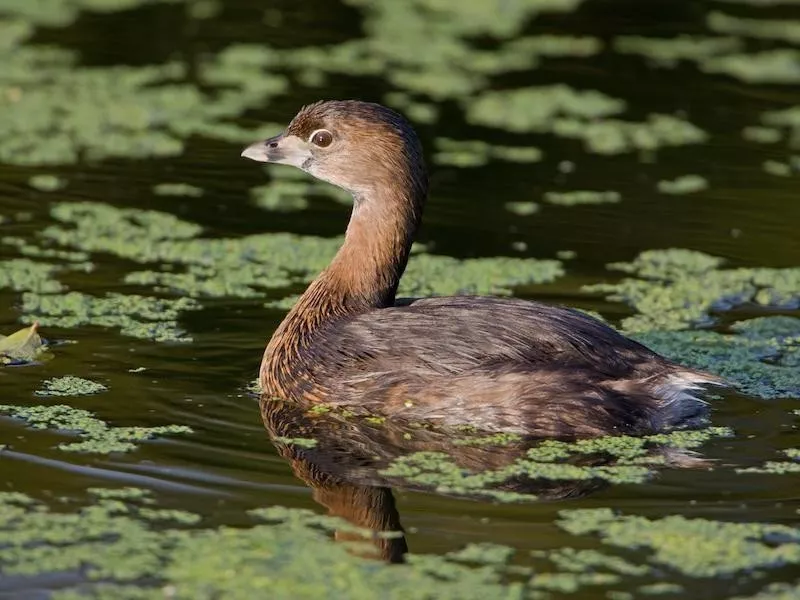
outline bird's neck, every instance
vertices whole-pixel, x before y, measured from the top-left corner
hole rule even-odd
[[[419,224],[426,191],[425,186],[398,189],[384,185],[381,190],[375,190],[357,195],[343,244],[330,264],[310,285],[274,333],[267,347],[262,365],[262,382],[266,370],[289,367],[285,363],[295,360],[313,333],[331,321],[370,310],[393,305],[399,281],[406,266],[411,246]]]

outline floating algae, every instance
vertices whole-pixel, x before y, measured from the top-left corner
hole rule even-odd
[[[410,554],[407,565],[398,567],[360,558],[329,538],[331,531],[345,531],[367,541],[375,536],[340,519],[313,514],[309,511],[276,507],[249,511],[250,526],[187,529],[186,525],[196,525],[201,518],[196,514],[147,506],[150,495],[128,489],[121,495],[94,489],[95,503],[78,511],[56,512],[21,494],[4,493],[0,498],[0,527],[5,542],[0,547],[0,567],[5,575],[16,578],[19,586],[48,587],[47,579],[35,576],[54,573],[67,575],[55,582],[52,597],[61,600],[81,598],[162,598],[166,591],[175,598],[250,598],[263,596],[265,590],[274,599],[337,597],[361,599],[380,597],[388,590],[398,597],[419,597],[419,590],[425,590],[426,597],[480,600],[487,598],[514,600],[528,595],[529,583],[505,581],[506,562],[497,561],[477,569],[463,563],[456,554],[453,558]]]
[[[438,164],[462,167],[474,167],[486,164],[493,159],[505,160],[509,162],[517,162],[524,163],[542,161],[543,154],[538,148],[530,146],[521,147],[493,145],[481,140],[458,140],[447,138],[437,138],[435,142],[437,150],[432,159]]]
[[[550,204],[565,206],[586,205],[616,203],[621,202],[621,196],[619,192],[611,191],[577,190],[579,191],[557,192],[546,192],[543,197],[544,201]]]
[[[53,175],[40,174],[31,177],[28,182],[30,186],[40,191],[49,192],[57,191],[64,188],[67,184],[66,180],[57,176]]]
[[[421,254],[413,257],[401,280],[398,293],[402,295],[417,296],[469,294],[484,295],[510,295],[514,287],[532,284],[550,283],[564,274],[562,263],[556,260],[503,257],[495,257],[468,259],[458,259],[444,256]]]
[[[297,447],[306,449],[315,447],[318,445],[318,441],[314,439],[310,438],[294,438],[277,436],[272,438],[272,441],[275,442],[287,445],[297,446]]]
[[[39,396],[75,396],[96,394],[105,391],[108,389],[105,385],[83,378],[72,376],[64,376],[42,381],[42,388],[34,393]]]
[[[800,396],[800,344],[800,319],[779,316],[758,318],[739,322],[731,326],[732,334],[722,334],[708,331],[652,332],[634,335],[636,339],[656,351],[683,364],[718,374],[747,394],[764,398],[787,398]]]
[[[190,342],[191,340],[177,324],[177,318],[183,311],[200,309],[200,305],[191,298],[163,299],[113,293],[107,293],[103,298],[77,292],[70,292],[65,294],[51,295],[24,293],[22,297],[23,322],[38,322],[43,325],[54,327],[73,328],[90,325],[104,327],[119,328],[122,335],[162,342]]]
[[[0,53],[4,68],[0,76],[0,87],[14,90],[14,94],[0,94],[0,127],[6,134],[0,140],[0,161],[8,164],[31,165],[66,164],[110,158],[138,158],[176,156],[183,152],[185,138],[193,134],[214,138],[228,139],[236,126],[225,121],[237,116],[249,107],[261,105],[266,98],[284,90],[287,82],[281,76],[262,74],[254,85],[245,76],[228,83],[226,89],[199,88],[183,82],[186,78],[185,68],[177,63],[153,66],[76,67],[74,53],[32,46]]]
[[[788,177],[792,175],[792,164],[772,160],[768,160],[762,163],[762,167],[765,172],[771,175],[782,177]]]
[[[24,258],[0,261],[0,289],[9,289],[15,291],[27,291],[39,293],[57,293],[63,291],[64,286],[54,278],[55,274],[64,267],[56,265],[34,261]]]
[[[697,175],[684,175],[672,180],[662,180],[657,183],[657,188],[659,192],[672,195],[679,195],[695,193],[704,190],[708,188],[708,182],[704,177]]]
[[[519,216],[528,216],[537,213],[540,207],[537,203],[530,201],[520,201],[518,202],[508,202],[504,204],[505,209],[510,212]]]
[[[81,452],[101,454],[132,451],[137,447],[137,443],[162,435],[171,434],[192,433],[191,428],[181,425],[173,425],[150,427],[122,427],[110,426],[90,412],[66,405],[32,406],[0,405],[0,413],[26,421],[33,429],[51,429],[76,434],[81,440],[80,442],[60,443],[56,448],[68,452]]]
[[[615,119],[599,119],[588,122],[573,118],[563,118],[554,120],[552,124],[552,132],[559,136],[583,140],[586,150],[592,153],[603,155],[612,155],[635,151],[644,152],[652,152],[662,147],[671,147],[702,143],[708,140],[708,134],[698,127],[682,118],[671,115],[654,113],[649,115],[645,122],[632,122]]]
[[[746,83],[757,84],[795,84],[800,82],[800,50],[788,49],[779,49],[750,54],[740,53],[711,58],[700,63],[701,70],[707,73],[718,73],[728,75]]]
[[[673,38],[653,38],[637,36],[621,36],[614,39],[613,46],[615,51],[621,54],[632,54],[642,56],[655,65],[662,67],[673,67],[683,60],[690,61],[701,61],[714,56],[729,54],[740,50],[744,44],[736,37],[708,37],[681,35]]]
[[[466,118],[471,123],[505,129],[514,132],[547,132],[552,130],[554,118],[561,116],[568,116],[583,119],[596,119],[618,114],[625,110],[625,102],[596,91],[577,91],[565,85],[554,85],[499,91],[488,91],[478,95],[467,105]]]
[[[74,22],[81,11],[90,11],[104,13],[122,11],[158,3],[180,3],[188,0],[38,0],[34,2],[28,2],[17,0],[5,1],[0,7],[0,13],[23,19],[27,22],[41,26],[56,27],[63,27]]]
[[[94,265],[88,261],[90,257],[88,253],[67,251],[54,248],[43,248],[30,242],[25,238],[13,236],[5,236],[0,239],[0,244],[13,246],[17,252],[23,256],[41,258],[55,258],[79,264],[68,265],[69,270],[81,270],[86,272],[90,272],[94,269]]]
[[[783,137],[783,133],[778,129],[770,127],[756,126],[750,126],[744,128],[742,131],[743,138],[749,141],[766,144],[779,142]]]
[[[754,303],[765,307],[794,308],[800,306],[800,268],[754,268],[720,269],[721,259],[695,251],[679,249],[643,251],[632,263],[612,263],[607,268],[637,275],[638,279],[626,278],[614,284],[603,283],[585,286],[584,291],[606,293],[608,299],[626,302],[640,314],[623,319],[622,326],[626,331],[671,330],[683,329],[711,321],[711,311],[724,310],[747,303]]]
[[[387,477],[400,479],[405,483],[433,489],[436,493],[481,496],[504,502],[532,501],[537,498],[532,494],[503,489],[504,483],[528,480],[573,481],[602,481],[618,484],[644,483],[652,476],[652,467],[665,465],[665,456],[660,452],[652,452],[653,446],[683,450],[695,448],[715,437],[728,437],[733,433],[727,428],[712,427],[689,432],[681,431],[642,437],[614,436],[570,442],[547,440],[531,448],[521,457],[502,467],[474,472],[459,466],[447,453],[428,451],[414,452],[396,459],[381,473]],[[519,442],[517,438],[471,437],[466,435],[459,445],[472,446],[478,445],[505,446]],[[596,464],[582,464],[569,461],[580,457],[606,457],[614,460]]]
[[[755,523],[732,523],[702,519],[691,519],[677,515],[654,519],[637,516],[616,515],[611,509],[577,509],[560,511],[556,525],[574,535],[596,534],[604,544],[641,551],[646,548],[652,552],[647,561],[661,567],[665,567],[689,577],[714,577],[729,576],[745,571],[800,564],[800,529],[783,525]]]
[[[185,183],[162,183],[154,186],[153,191],[156,195],[167,196],[201,197],[205,191],[202,188]]]
[[[252,188],[249,193],[256,205],[267,210],[281,212],[291,212],[304,210],[309,207],[308,196],[314,196],[325,197],[345,206],[352,205],[352,195],[346,191],[327,183],[311,178],[301,171],[286,169],[276,169],[271,175],[272,181],[268,184]]]
[[[785,19],[777,20],[740,18],[715,11],[706,16],[707,25],[710,29],[718,33],[740,36],[783,41],[793,44],[800,45],[800,21],[793,21]]]

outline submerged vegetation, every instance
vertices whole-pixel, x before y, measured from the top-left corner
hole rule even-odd
[[[613,3],[582,0],[464,1],[343,0],[317,15],[300,4],[279,7],[197,0],[0,0],[0,332],[0,458],[6,489],[0,495],[0,594],[40,593],[57,599],[114,598],[546,598],[576,594],[620,600],[647,596],[781,600],[799,595],[800,534],[793,505],[800,468],[800,258],[793,244],[800,155],[800,105],[791,93],[800,79],[800,19],[797,0],[710,0],[685,11],[628,14],[621,32]],[[263,339],[338,249],[352,197],[290,168],[246,169],[236,161],[242,146],[275,134],[302,101],[333,96],[379,100],[403,111],[420,131],[431,171],[431,202],[399,295],[510,294],[578,305],[682,364],[722,375],[734,388],[711,398],[713,428],[637,438],[532,442],[513,435],[455,431],[446,451],[425,449],[425,424],[394,439],[387,419],[342,414],[329,442],[305,431],[272,437],[291,465],[278,462],[249,399],[234,392],[254,376]],[[312,497],[334,515],[366,496],[396,511],[388,484],[404,489],[400,518],[411,550],[401,567],[368,560],[378,540],[397,539],[400,531],[372,531],[344,520],[278,504],[310,505],[295,475],[323,477]],[[355,445],[348,470],[338,460],[346,440],[383,431],[388,461],[370,472],[375,447]],[[322,404],[307,414],[320,422],[330,409]]]

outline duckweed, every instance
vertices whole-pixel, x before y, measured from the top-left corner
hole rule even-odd
[[[800,51],[791,49],[778,49],[749,54],[740,53],[710,58],[700,63],[701,70],[707,73],[716,73],[728,75],[746,83],[757,84],[797,84],[800,80]]]
[[[248,527],[224,527],[188,530],[185,525],[196,524],[198,517],[188,512],[140,507],[127,501],[140,498],[110,495],[92,506],[69,512],[54,512],[21,494],[4,494],[0,521],[4,542],[0,550],[0,561],[4,574],[19,577],[20,583],[38,574],[61,573],[69,576],[66,585],[61,579],[53,598],[155,598],[168,594],[177,598],[256,598],[269,589],[269,597],[279,599],[324,597],[372,598],[385,596],[388,589],[395,598],[418,597],[421,589],[427,597],[477,600],[489,597],[510,600],[522,599],[529,584],[500,582],[506,565],[501,562],[487,563],[486,567],[476,569],[464,564],[463,557],[408,556],[408,566],[397,567],[363,559],[348,552],[345,545],[330,541],[328,531],[343,530],[371,538],[372,532],[364,532],[343,521],[300,510],[277,507],[250,511],[250,516],[268,523],[255,523]],[[465,549],[464,557],[491,555],[497,561],[512,550]]]
[[[684,60],[691,61],[702,61],[714,56],[724,55],[739,51],[743,45],[740,39],[733,37],[708,37],[683,35],[672,38],[653,38],[637,36],[621,36],[614,39],[613,46],[615,51],[621,54],[631,54],[643,56],[650,62],[657,66],[666,67],[672,67]]]
[[[746,127],[742,130],[742,135],[746,140],[766,144],[779,142],[783,137],[782,132],[778,129],[770,127],[756,126],[752,126]]]
[[[272,438],[273,441],[278,443],[295,446],[306,449],[316,447],[318,444],[318,440],[309,438],[294,438],[277,436]]]
[[[508,202],[504,204],[505,209],[510,212],[519,216],[528,216],[537,213],[540,207],[537,203],[530,201],[520,201],[518,202]]]
[[[481,94],[468,104],[466,112],[466,119],[472,123],[500,128],[515,132],[551,132],[553,120],[560,116],[568,116],[583,119],[597,119],[621,113],[625,110],[625,102],[596,91],[577,91],[565,85],[555,85],[500,91],[488,91]]]
[[[33,176],[28,180],[30,186],[40,191],[49,192],[57,191],[64,188],[68,182],[64,179],[54,175],[53,175],[42,174]]]
[[[754,303],[764,306],[791,308],[800,306],[800,268],[777,269],[757,268],[720,269],[721,259],[695,251],[678,249],[644,251],[632,263],[612,263],[607,268],[637,275],[638,279],[625,279],[613,284],[596,284],[584,287],[584,291],[606,293],[608,299],[626,302],[637,311],[637,315],[623,319],[622,328],[632,332],[655,330],[675,330],[709,322],[713,311],[723,310],[747,303]]]
[[[695,448],[715,437],[727,437],[733,434],[728,428],[712,427],[689,432],[680,431],[643,437],[616,436],[567,442],[547,440],[529,449],[524,456],[498,469],[473,472],[461,467],[446,453],[428,451],[416,452],[397,458],[382,472],[383,476],[398,478],[407,483],[433,489],[437,493],[488,497],[496,501],[513,502],[535,500],[535,495],[504,489],[510,483],[528,480],[571,481],[605,481],[611,483],[643,483],[651,477],[653,467],[666,464],[664,455],[653,448],[671,448],[681,450]],[[519,443],[518,438],[502,436],[496,437],[465,437],[459,441],[459,445],[478,445],[501,446]],[[604,457],[614,460],[586,465],[567,462],[578,457]]]
[[[510,295],[514,287],[525,285],[549,283],[565,274],[560,261],[544,259],[540,260],[505,257],[478,258],[461,260],[444,256],[421,254],[412,258],[399,286],[399,294],[413,296],[473,294]]]
[[[613,191],[603,191],[577,190],[579,191],[559,192],[548,192],[544,194],[543,198],[545,202],[556,205],[567,206],[571,206],[589,204],[597,204],[616,203],[621,201],[621,196],[619,192]]]
[[[520,163],[535,162],[542,160],[543,155],[540,149],[531,146],[527,147],[520,147],[493,145],[480,140],[456,140],[448,138],[437,138],[435,142],[438,151],[434,154],[434,161],[439,164],[461,167],[475,167],[484,165],[493,159],[497,159]]]
[[[38,293],[57,293],[64,290],[64,286],[55,279],[55,274],[63,268],[56,265],[21,258],[0,261],[0,289],[9,289],[15,291],[28,291]]]
[[[689,577],[719,577],[754,569],[776,568],[787,565],[800,564],[800,530],[789,526],[757,523],[731,523],[701,519],[691,519],[677,515],[656,519],[634,516],[616,515],[611,509],[577,509],[560,511],[557,526],[574,535],[597,534],[604,544],[637,550],[648,549],[652,554],[647,560],[654,564],[669,568]]]
[[[64,376],[42,381],[42,388],[34,393],[39,396],[75,396],[96,394],[105,391],[108,389],[105,385],[83,378],[72,376]]]
[[[709,187],[708,181],[704,177],[697,175],[684,175],[672,180],[662,180],[657,183],[657,187],[658,191],[665,194],[676,195],[690,194],[705,190]]]
[[[186,78],[184,67],[177,63],[154,66],[76,67],[73,53],[47,48],[24,47],[2,54],[5,69],[0,77],[0,85],[16,91],[0,96],[0,126],[6,133],[0,141],[0,161],[9,164],[32,165],[64,164],[113,158],[138,158],[176,156],[183,152],[185,138],[193,134],[226,140],[237,127],[224,121],[239,115],[248,107],[261,105],[268,97],[283,92],[287,84],[284,77],[263,73],[253,80],[248,78],[249,74],[231,70],[229,79],[213,90],[183,83]]]
[[[28,322],[38,321],[40,324],[53,327],[74,328],[88,325],[104,327],[119,328],[121,334],[133,337],[163,342],[190,342],[191,340],[177,324],[177,319],[181,312],[189,310],[197,310],[201,306],[191,298],[163,299],[113,293],[108,293],[103,298],[77,292],[70,292],[62,295],[46,295],[30,293],[23,293],[22,299],[23,321]]]
[[[89,411],[74,408],[68,405],[32,406],[0,405],[0,412],[15,418],[24,419],[33,429],[52,429],[75,434],[80,438],[80,442],[60,443],[56,448],[68,452],[82,452],[99,454],[122,453],[136,449],[138,443],[162,435],[192,433],[191,428],[181,425],[172,425],[152,427],[122,427],[110,426]]]
[[[788,177],[792,175],[792,169],[790,164],[772,160],[768,160],[762,163],[762,167],[765,172],[771,175],[782,177]]]
[[[204,194],[204,190],[202,188],[186,183],[162,183],[154,186],[153,189],[154,194],[164,196],[175,196],[196,197],[200,197]]]
[[[731,326],[734,334],[722,334],[708,331],[656,332],[637,334],[636,338],[658,352],[684,364],[716,373],[735,385],[744,393],[764,398],[800,397],[800,379],[797,368],[800,363],[798,340],[800,336],[800,319],[780,316],[759,318],[738,322]]]
[[[765,39],[778,40],[800,45],[800,21],[793,21],[786,19],[777,20],[759,19],[752,19],[736,17],[719,12],[714,11],[709,13],[706,19],[708,28],[718,33]]]

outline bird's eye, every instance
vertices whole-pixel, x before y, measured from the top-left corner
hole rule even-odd
[[[310,142],[315,145],[323,148],[328,146],[333,142],[333,137],[330,131],[324,129],[320,129],[313,132],[309,138]]]

